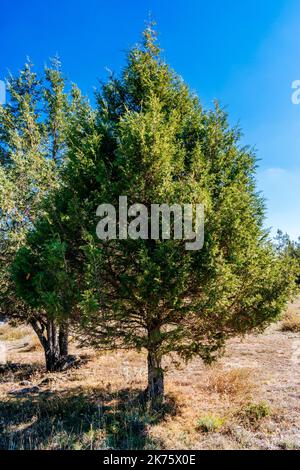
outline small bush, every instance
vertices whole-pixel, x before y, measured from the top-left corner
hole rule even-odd
[[[261,401],[257,403],[249,403],[244,407],[242,409],[240,415],[246,420],[252,424],[258,423],[260,421],[271,414],[269,405],[265,402]]]
[[[281,330],[283,331],[296,332],[300,332],[300,315],[295,312],[288,312],[284,318],[282,323]]]
[[[208,389],[214,392],[216,392],[222,395],[227,395],[233,398],[248,396],[249,400],[249,395],[255,387],[253,380],[253,373],[252,369],[240,368],[225,371],[224,370],[212,369],[208,381]]]
[[[206,415],[199,419],[197,425],[197,429],[203,432],[215,432],[220,430],[223,425],[225,420],[219,416],[211,415]]]

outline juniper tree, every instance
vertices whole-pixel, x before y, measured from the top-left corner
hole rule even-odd
[[[54,327],[67,321],[73,314],[80,299],[80,290],[83,265],[83,255],[81,247],[84,243],[85,226],[89,225],[85,216],[88,212],[83,204],[86,200],[87,189],[92,190],[90,173],[92,166],[92,159],[93,139],[98,139],[98,135],[94,135],[93,130],[95,122],[95,116],[88,102],[74,86],[71,93],[73,99],[67,119],[68,124],[64,143],[66,147],[65,162],[59,173],[60,178],[58,187],[45,195],[42,205],[43,213],[36,218],[34,225],[26,236],[26,243],[17,252],[10,273],[17,297],[23,301],[26,306],[35,311],[47,311],[47,318],[53,320]],[[56,328],[53,335],[50,330],[54,343],[53,351],[59,352],[61,347],[61,336]],[[49,359],[49,363],[60,368],[61,360],[52,354]],[[72,157],[76,151],[76,166]],[[82,168],[87,170],[79,173]]]
[[[296,275],[296,284],[300,285],[300,236],[297,241],[291,240],[288,234],[284,233],[280,230],[278,230],[275,239],[275,248],[279,254],[279,255],[284,256],[289,258],[293,261],[295,265]]]
[[[101,138],[99,156],[105,165],[107,179],[102,184],[98,202],[117,204],[119,195],[127,195],[129,205],[137,202],[149,207],[151,203],[164,204],[201,203],[205,205],[205,242],[202,250],[188,252],[181,240],[92,240],[86,249],[88,287],[83,294],[82,304],[84,331],[95,346],[118,347],[146,349],[148,356],[148,397],[154,404],[162,399],[164,392],[163,356],[174,351],[187,361],[196,355],[208,363],[214,360],[223,349],[226,339],[232,336],[264,328],[278,316],[286,301],[293,272],[286,261],[277,258],[263,228],[264,204],[255,187],[256,157],[250,149],[240,147],[240,131],[229,126],[226,113],[216,104],[214,111],[205,111],[197,98],[174,72],[163,62],[152,29],[146,29],[144,36],[144,46],[135,48],[129,53],[127,65],[120,79],[112,78],[98,97],[99,109],[99,131]]]
[[[144,43],[129,52],[127,63],[120,78],[113,76],[97,95],[97,117],[83,137],[74,129],[74,145],[69,147],[68,165],[64,174],[63,207],[58,192],[48,218],[49,224],[64,245],[64,265],[62,273],[71,268],[73,282],[77,283],[79,295],[78,303],[72,307],[78,317],[82,338],[97,348],[133,348],[147,351],[148,375],[147,395],[153,406],[160,405],[164,395],[164,376],[163,359],[166,354],[176,353],[186,361],[197,355],[209,364],[223,351],[226,340],[232,336],[262,329],[278,317],[289,295],[293,270],[285,258],[277,255],[263,228],[264,204],[255,187],[256,157],[250,149],[241,147],[239,129],[229,127],[226,113],[217,105],[210,111],[203,110],[199,100],[161,58],[154,33],[149,27],[144,34]],[[96,207],[103,202],[118,206],[119,196],[127,196],[128,204],[142,203],[149,209],[151,204],[205,204],[205,240],[202,250],[187,251],[183,240],[143,239],[99,240],[96,235]],[[28,277],[28,265],[21,256],[15,268],[16,283],[26,296],[40,275],[39,268]],[[36,294],[39,301],[50,293],[45,282]],[[27,259],[38,258],[32,242]],[[59,291],[59,286],[53,283],[51,294]],[[43,231],[36,230],[41,240]]]
[[[45,67],[44,76],[40,79],[33,70],[32,64],[28,62],[17,77],[9,76],[7,83],[10,99],[7,105],[0,106],[0,217],[1,239],[1,273],[0,277],[1,289],[1,314],[10,320],[14,319],[29,322],[37,334],[45,351],[47,369],[53,369],[68,353],[68,334],[66,321],[59,324],[55,318],[49,316],[45,310],[31,308],[16,296],[10,277],[10,265],[18,249],[26,243],[26,235],[33,227],[36,220],[45,212],[42,207],[43,198],[58,186],[60,169],[65,153],[66,127],[72,108],[61,72],[59,59],[52,59],[50,67]]]

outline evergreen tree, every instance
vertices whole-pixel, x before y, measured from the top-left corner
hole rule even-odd
[[[295,241],[291,240],[288,234],[284,234],[281,230],[278,230],[275,240],[275,247],[280,256],[289,257],[293,261],[295,265],[296,275],[296,284],[300,285],[300,237]]]
[[[37,334],[45,351],[47,368],[52,370],[68,353],[68,340],[67,321],[58,323],[54,317],[50,318],[46,311],[39,309],[32,309],[16,296],[14,287],[10,279],[10,265],[18,249],[26,243],[26,234],[33,228],[35,221],[45,213],[42,204],[44,197],[59,186],[60,170],[66,149],[66,127],[72,106],[65,88],[65,81],[61,75],[59,59],[52,59],[50,67],[45,67],[44,77],[38,78],[30,62],[26,63],[24,68],[17,77],[11,75],[8,79],[7,86],[10,97],[8,104],[0,107],[0,227],[1,231],[0,246],[0,291],[1,299],[0,312],[8,321],[13,319],[30,323]]]
[[[117,205],[119,195],[127,195],[129,205],[138,202],[148,206],[152,203],[205,203],[205,245],[200,251],[187,251],[182,241],[142,240],[120,240],[104,242],[93,241],[87,250],[90,268],[88,272],[90,289],[86,290],[82,306],[84,313],[84,327],[95,345],[144,348],[148,351],[148,394],[151,401],[160,401],[164,392],[162,357],[166,354],[174,351],[187,360],[198,354],[208,363],[215,359],[229,337],[265,327],[278,316],[285,302],[293,273],[287,261],[277,259],[262,227],[264,211],[264,205],[255,188],[255,157],[252,152],[239,146],[239,131],[229,127],[226,115],[217,104],[213,112],[205,112],[197,99],[160,58],[153,31],[147,29],[144,35],[144,49],[136,48],[130,52],[127,66],[120,80],[112,79],[99,97],[99,117],[103,143],[100,152],[107,169],[107,182],[100,200]]]

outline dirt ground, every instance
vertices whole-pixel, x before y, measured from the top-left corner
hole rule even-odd
[[[224,357],[212,367],[205,366],[197,359],[176,368],[169,357],[166,363],[166,381],[167,403],[164,412],[156,415],[147,410],[140,398],[146,383],[146,358],[143,353],[127,352],[100,353],[89,349],[77,349],[73,342],[70,349],[81,359],[77,366],[64,372],[48,374],[43,370],[43,354],[30,330],[26,328],[1,337],[0,326],[0,339],[7,349],[7,363],[0,365],[0,448],[11,449],[168,449],[300,449],[300,332],[282,331],[282,322],[277,322],[260,335],[249,335],[243,339],[234,339],[229,342]],[[289,306],[289,312],[300,317],[300,298]]]

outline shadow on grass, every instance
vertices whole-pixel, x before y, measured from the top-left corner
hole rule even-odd
[[[38,372],[43,372],[44,368],[41,364],[35,363],[31,364],[17,363],[7,363],[5,364],[0,364],[0,383],[11,382],[18,382],[24,380],[29,380],[34,373]]]
[[[21,397],[14,397],[0,402],[0,449],[7,449],[146,449],[161,448],[162,444],[150,438],[148,431],[150,426],[163,420],[167,414],[173,414],[177,411],[175,404],[170,398],[159,413],[154,413],[149,411],[144,401],[144,396],[140,390],[124,389],[114,393],[101,389],[90,390],[87,392],[80,389],[65,390],[56,394],[47,392],[29,393]]]
[[[39,374],[46,373],[45,366],[39,363],[33,363],[29,364],[25,363],[18,363],[8,362],[5,364],[0,364],[0,383],[11,382],[18,382],[26,380],[30,380],[33,375],[37,373]],[[89,355],[83,355],[75,356],[69,355],[66,362],[62,364],[64,366],[56,373],[64,372],[71,369],[76,369],[87,363],[89,359]]]

